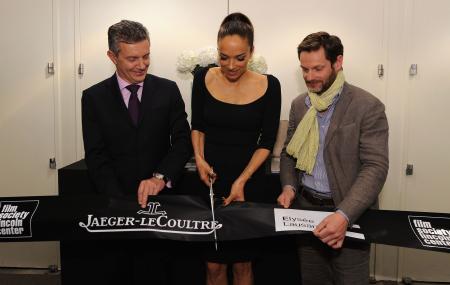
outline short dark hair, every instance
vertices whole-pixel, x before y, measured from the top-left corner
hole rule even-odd
[[[226,36],[231,35],[238,35],[247,40],[252,51],[253,49],[254,35],[254,31],[253,26],[249,18],[245,15],[241,13],[237,12],[228,15],[222,22],[218,34],[217,39],[218,41]]]
[[[304,38],[302,42],[298,45],[297,50],[298,56],[300,56],[300,53],[304,51],[308,52],[315,51],[323,47],[325,52],[326,57],[333,65],[336,61],[338,56],[343,54],[344,47],[343,46],[340,39],[337,36],[328,34],[327,32],[317,32],[309,35]]]
[[[109,48],[114,54],[118,54],[120,50],[119,47],[119,43],[122,42],[131,44],[132,43],[136,43],[145,40],[149,40],[149,34],[147,29],[140,23],[132,21],[126,20],[121,20],[121,21],[109,27],[108,32],[108,42]]]

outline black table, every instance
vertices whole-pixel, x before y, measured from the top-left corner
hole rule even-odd
[[[295,237],[291,236],[268,238],[264,240],[267,246],[259,259],[255,260],[254,265],[255,284],[300,284],[299,275],[299,268],[295,245]],[[96,244],[88,241],[61,241],[60,245],[61,251],[62,285],[82,284],[90,284],[94,281],[84,272],[91,269],[101,266],[101,260],[97,260],[97,256],[88,256]],[[178,253],[178,257],[173,267],[172,276],[179,277],[183,284],[204,284],[205,267],[198,250],[200,244],[181,242],[177,242],[176,246]],[[95,189],[90,180],[84,160],[81,160],[58,170],[59,195],[66,197],[81,195],[95,195]],[[196,172],[187,169],[174,189],[166,190],[176,194],[191,195],[205,195],[209,193],[199,193],[202,185]],[[268,173],[266,177],[265,189],[258,189],[264,193],[262,197],[263,201],[271,201],[275,203],[281,188],[278,174]],[[180,281],[174,281],[174,284],[181,284]]]

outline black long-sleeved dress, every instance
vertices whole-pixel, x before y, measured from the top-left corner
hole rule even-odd
[[[215,98],[208,90],[205,83],[205,77],[209,68],[198,70],[194,77],[192,96],[192,130],[197,130],[205,133],[204,155],[206,160],[218,176],[213,186],[215,198],[227,197],[231,190],[231,185],[239,176],[248,164],[255,151],[260,148],[272,150],[278,129],[281,104],[281,91],[278,79],[271,75],[267,75],[268,85],[267,89],[263,96],[250,103],[241,105],[226,103]],[[208,257],[209,261],[220,262],[229,262],[242,261],[251,259],[252,253],[247,249],[252,247],[243,242],[229,244],[221,242],[219,246],[219,252]],[[275,201],[264,201],[262,190],[264,183],[265,170],[263,164],[252,176],[245,185],[244,193],[246,201],[267,202]]]

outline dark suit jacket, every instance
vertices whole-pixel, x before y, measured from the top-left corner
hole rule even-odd
[[[378,195],[385,182],[388,170],[388,125],[384,105],[375,97],[362,89],[349,84],[345,83],[341,94],[335,108],[325,140],[324,157],[330,188],[335,205],[345,213],[353,223],[368,207],[377,207]],[[286,147],[293,135],[300,121],[308,110],[305,101],[306,94],[302,94],[292,101],[287,137],[281,156],[280,171],[282,186],[290,185],[300,189],[301,173],[295,168],[296,162],[295,158],[286,153]]]
[[[120,92],[116,74],[111,77],[85,90],[82,97],[82,120],[85,157],[90,175],[93,180],[98,191],[110,195],[136,195],[140,181],[151,177],[155,171],[165,175],[174,183],[178,178],[191,154],[190,129],[186,117],[184,103],[176,83],[153,75],[147,75],[145,79],[140,107],[138,127],[134,126]]]

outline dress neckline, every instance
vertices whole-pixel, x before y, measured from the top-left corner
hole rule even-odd
[[[203,84],[205,89],[210,97],[214,100],[220,103],[225,105],[238,106],[246,106],[257,103],[258,102],[262,100],[267,94],[270,87],[270,83],[269,76],[271,75],[266,74],[262,74],[266,76],[267,82],[267,87],[265,91],[261,96],[254,100],[248,103],[242,104],[236,104],[227,102],[220,100],[213,96],[209,89],[207,88],[205,80],[206,78],[206,74],[208,73],[209,69],[210,68],[206,68],[206,69],[203,80]]]

